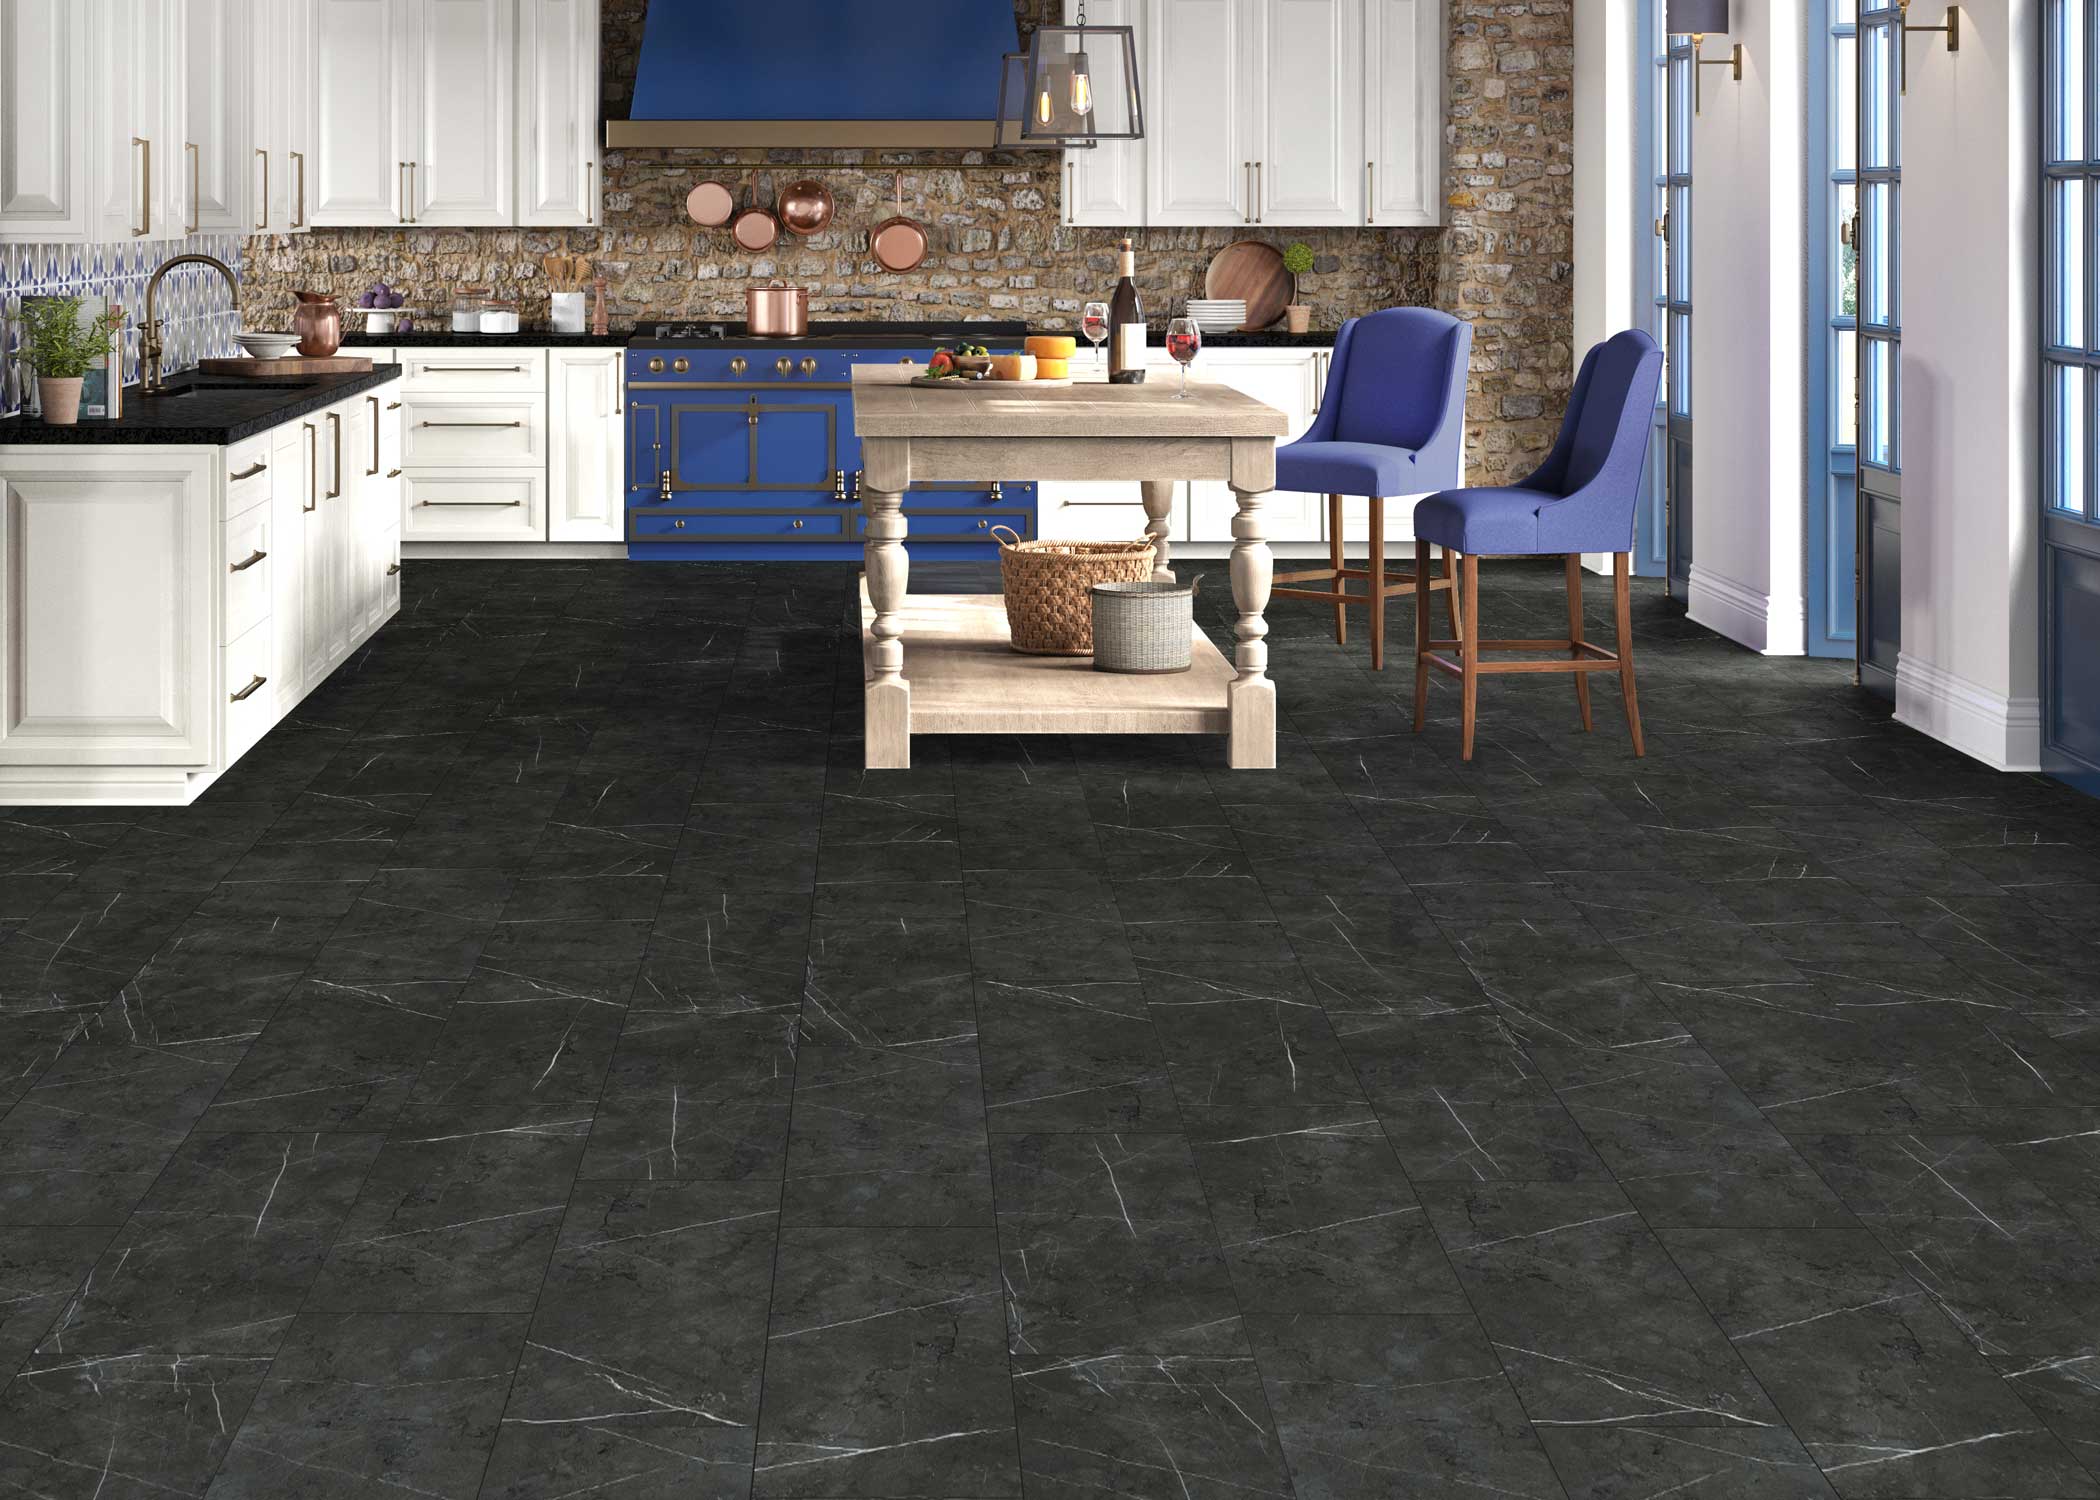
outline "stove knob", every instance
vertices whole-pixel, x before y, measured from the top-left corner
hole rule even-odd
[[[728,367],[732,375],[741,377],[748,371],[748,362],[745,357],[740,355],[732,358]]]
[[[647,369],[653,373],[661,373],[665,367],[665,361],[660,357],[651,357],[647,363]]]
[[[672,368],[675,373],[687,373],[691,367],[688,358],[680,357],[673,361]]]
[[[800,364],[801,373],[807,376],[817,373],[819,366],[818,360],[813,356],[804,358]]]
[[[776,373],[781,376],[786,376],[790,374],[793,368],[793,362],[788,356],[782,356],[776,360],[775,365]]]

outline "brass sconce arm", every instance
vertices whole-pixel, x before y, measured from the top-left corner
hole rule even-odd
[[[1900,22],[1901,58],[1899,92],[1907,95],[1909,44],[1910,36],[1922,34],[1944,34],[1946,38],[1946,52],[1953,53],[1960,51],[1961,13],[1958,4],[1949,4],[1944,15],[1942,24],[1935,26],[1920,26],[1911,24],[1907,18],[1910,0],[1902,0]]]
[[[1708,60],[1702,56],[1704,35],[1699,32],[1690,35],[1692,53],[1695,115],[1703,112],[1702,70],[1707,67],[1730,67],[1733,81],[1741,82],[1743,74],[1744,48],[1740,42],[1733,44],[1727,57]]]

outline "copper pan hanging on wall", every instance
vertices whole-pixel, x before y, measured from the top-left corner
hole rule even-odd
[[[746,190],[750,201],[730,222],[730,231],[733,239],[740,248],[753,253],[767,251],[776,243],[780,228],[779,220],[772,211],[758,206],[756,191],[756,170],[746,178]]]
[[[877,262],[887,271],[900,274],[915,269],[923,262],[928,250],[928,237],[924,226],[904,213],[900,172],[895,175],[896,214],[878,224],[870,234],[870,249]]]
[[[697,224],[711,229],[720,228],[729,222],[736,209],[735,196],[729,187],[718,181],[708,180],[696,184],[687,195],[686,204],[688,215]]]
[[[790,233],[799,236],[813,235],[832,223],[836,208],[835,197],[823,182],[813,179],[801,179],[788,184],[779,194],[776,211],[783,227]]]

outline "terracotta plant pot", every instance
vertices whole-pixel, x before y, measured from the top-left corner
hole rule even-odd
[[[1309,330],[1311,309],[1309,305],[1297,304],[1288,304],[1284,309],[1287,331],[1292,334],[1306,334]]]
[[[43,422],[50,425],[75,425],[78,421],[82,395],[83,379],[79,377],[66,378],[38,376],[39,397]]]

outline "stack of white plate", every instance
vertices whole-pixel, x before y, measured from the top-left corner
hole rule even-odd
[[[1231,331],[1240,328],[1246,320],[1246,303],[1244,299],[1192,299],[1186,303],[1186,315],[1193,319],[1201,330],[1209,332]]]

